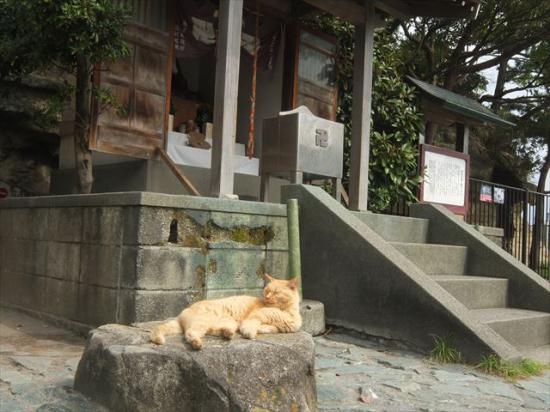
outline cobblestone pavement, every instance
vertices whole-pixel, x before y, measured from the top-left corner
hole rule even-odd
[[[543,376],[511,383],[495,377],[484,375],[469,367],[458,365],[442,365],[431,362],[416,354],[397,349],[393,349],[348,335],[334,333],[324,337],[316,338],[316,372],[319,407],[321,411],[550,411],[550,370]],[[72,333],[14,311],[0,308],[0,412],[34,411],[49,412],[59,411],[66,412],[106,411],[98,405],[72,390],[74,374],[84,345],[84,339]]]
[[[106,411],[105,409],[91,402],[72,389],[74,375],[86,340],[77,335],[17,312],[0,307],[0,412],[34,411],[47,412],[65,412]]]
[[[420,355],[397,349],[393,349],[351,336],[335,333],[326,337],[316,337],[316,378],[319,407],[321,411],[502,411],[550,411],[550,371],[546,370],[543,376],[522,380],[512,383],[500,378],[481,373],[471,367],[460,365],[444,365],[430,361]]]

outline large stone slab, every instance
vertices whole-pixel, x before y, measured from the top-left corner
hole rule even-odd
[[[75,377],[75,388],[112,410],[123,411],[317,411],[314,371],[314,344],[311,336],[306,333],[263,335],[254,341],[238,338],[228,342],[215,337],[207,337],[204,350],[194,351],[184,341],[181,335],[169,337],[166,345],[157,346],[150,343],[147,323],[137,327],[106,325],[91,331]]]

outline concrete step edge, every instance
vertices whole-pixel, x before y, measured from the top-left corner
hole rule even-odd
[[[457,250],[465,250],[469,249],[465,246],[453,245],[440,244],[422,243],[416,243],[402,242],[390,241],[389,244],[397,248],[403,247],[408,248],[414,248],[412,247],[421,248],[437,248]]]
[[[510,281],[506,278],[486,277],[481,276],[461,275],[431,275],[432,278],[438,282],[461,282],[466,281],[483,283],[484,282],[490,283],[497,282],[507,283]]]
[[[491,308],[489,309],[473,309],[472,311],[479,320],[483,323],[488,324],[502,322],[522,320],[536,319],[548,317],[550,320],[550,313],[514,308]]]

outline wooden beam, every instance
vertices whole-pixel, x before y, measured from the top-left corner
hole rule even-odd
[[[364,7],[352,0],[303,0],[304,2],[313,6],[325,12],[329,13],[354,24],[359,24],[364,23],[365,12]]]
[[[356,26],[355,35],[353,86],[352,129],[351,163],[349,188],[350,210],[367,210],[370,137],[371,106],[374,47],[374,34],[376,22],[374,3],[370,0],[365,0],[365,23]]]
[[[374,3],[375,8],[384,12],[392,16],[401,20],[406,20],[413,16],[414,14],[410,7],[403,1],[399,0],[375,0]]]
[[[233,162],[236,131],[236,123],[237,117],[241,35],[243,8],[243,0],[233,0],[229,1],[220,1],[219,14],[219,27],[217,47],[213,131],[212,159],[211,164],[211,196],[222,197],[226,195],[232,196],[234,189],[234,171]]]
[[[201,196],[199,192],[188,178],[179,170],[177,166],[168,155],[164,149],[158,148],[158,152],[159,156],[165,163],[180,182],[191,194],[197,196]]]
[[[462,7],[462,2],[444,1],[387,0],[373,0],[374,8],[401,20],[405,20],[415,16],[458,18],[472,16],[478,0],[470,0]],[[353,0],[304,0],[302,1],[320,10],[334,15],[355,25],[364,23],[365,10],[363,6]]]

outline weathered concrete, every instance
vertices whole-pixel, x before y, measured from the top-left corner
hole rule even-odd
[[[507,306],[508,298],[508,285],[509,281],[505,279],[469,276],[437,276],[435,279],[438,283],[461,302],[469,309],[500,308]]]
[[[433,243],[452,245],[458,245],[468,247],[468,266],[467,271],[469,275],[504,278],[509,280],[509,306],[545,312],[550,312],[550,283],[492,242],[488,241],[484,235],[453,215],[450,211],[442,206],[430,204],[413,204],[410,208],[411,216],[430,220],[429,241]]]
[[[266,271],[278,278],[288,277],[288,241],[285,205],[136,192],[125,193],[57,196],[34,198],[11,198],[0,201],[0,302],[85,325],[96,326],[107,323],[129,323],[167,318],[176,315],[186,306],[200,299],[237,294],[259,294],[263,285],[262,274]]]
[[[421,269],[428,275],[465,275],[467,260],[467,248],[461,246],[447,245],[440,245],[417,243],[390,242],[390,244]]]
[[[324,306],[320,301],[306,300],[301,302],[300,308],[302,319],[302,325],[301,330],[306,332],[314,336],[320,335],[325,332],[325,319]]]
[[[427,243],[429,221],[425,219],[412,218],[401,216],[391,216],[369,212],[351,212],[354,216],[358,218],[383,238],[387,241],[394,242]]]
[[[433,346],[433,335],[444,336],[453,335],[457,345],[468,360],[477,361],[484,354],[493,352],[506,359],[519,357],[519,352],[488,326],[482,323],[460,302],[429,276],[321,189],[304,185],[292,185],[283,187],[283,198],[298,198],[300,206],[303,293],[305,298],[318,300],[324,303],[328,323],[343,326],[377,336],[406,341],[423,350],[430,350]]]
[[[238,338],[228,341],[212,337],[207,338],[203,351],[194,351],[178,336],[169,337],[166,345],[158,346],[149,343],[149,333],[143,324],[141,328],[118,325],[105,325],[91,332],[75,378],[75,388],[113,411],[249,411],[258,410],[281,411],[317,411],[314,372],[314,344],[311,336],[305,333],[263,335],[254,341]]]
[[[143,160],[120,157],[93,152],[93,157],[99,156],[112,158],[111,160],[105,159],[101,163],[94,161],[94,184],[92,189],[94,193],[137,191],[152,192],[179,195],[188,195],[189,193],[179,181],[164,162],[157,160]],[[234,193],[242,199],[251,200],[258,200],[260,192],[260,177],[236,173]],[[74,186],[74,170],[71,168],[52,171],[50,193],[57,195],[71,194]],[[208,195],[210,191],[210,185],[211,169],[178,165],[178,169],[187,176],[202,195]],[[288,184],[287,180],[272,178],[267,199],[272,202],[279,202],[281,185]],[[280,108],[269,115],[271,116],[278,111]],[[261,128],[257,131],[261,134]]]

